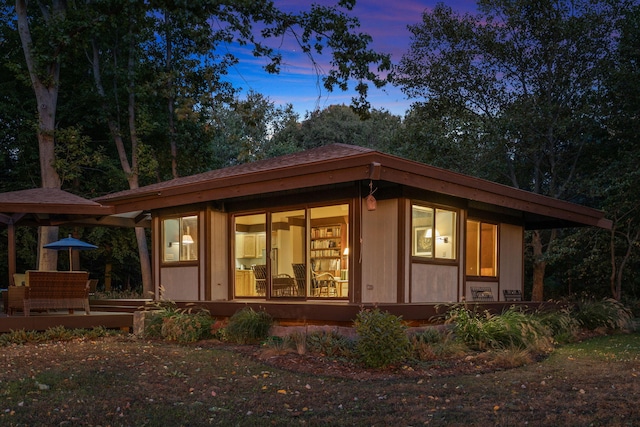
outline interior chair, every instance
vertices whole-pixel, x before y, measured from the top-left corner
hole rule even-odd
[[[494,301],[494,298],[491,287],[477,287],[471,286],[471,292],[473,301]]]
[[[280,296],[291,296],[295,295],[295,280],[288,274],[283,273],[272,277],[272,291],[273,295]]]
[[[266,288],[267,270],[266,265],[253,265],[252,268],[254,274],[255,280],[256,293],[259,295],[266,295]]]
[[[323,272],[319,273],[313,272],[312,287],[315,296],[333,296],[337,296],[337,284],[336,280],[334,276],[327,272]]]
[[[306,280],[306,269],[305,264],[294,263],[292,266],[294,274],[296,284],[295,289],[295,294],[299,296],[305,296]]]

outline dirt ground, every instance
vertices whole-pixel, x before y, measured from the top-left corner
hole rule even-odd
[[[569,346],[559,349],[550,357],[520,368],[504,369],[478,355],[448,362],[404,365],[382,370],[367,370],[353,363],[305,354],[279,353],[254,346],[233,346],[212,341],[185,346],[159,341],[142,340],[131,337],[114,337],[0,347],[0,426],[48,426],[52,425],[105,426],[295,425],[412,426],[417,425],[476,426],[499,425],[581,426],[588,425],[626,426],[640,425],[640,415],[637,403],[640,399],[640,336],[635,334],[620,341],[606,337],[590,346]]]

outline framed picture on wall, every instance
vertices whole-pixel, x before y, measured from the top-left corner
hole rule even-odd
[[[414,232],[414,236],[413,243],[414,241],[413,256],[432,256],[433,244],[432,237],[427,237],[428,233],[431,229],[430,227],[415,227]]]

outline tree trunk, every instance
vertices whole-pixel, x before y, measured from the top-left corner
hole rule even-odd
[[[54,167],[55,155],[55,140],[54,135],[60,72],[60,62],[56,54],[51,62],[45,64],[39,63],[31,48],[33,44],[29,26],[26,0],[16,0],[16,10],[18,21],[18,29],[27,66],[36,98],[38,117],[38,127],[37,131],[41,177],[41,184],[42,188],[60,189],[61,183],[57,172]],[[38,269],[43,270],[57,270],[58,253],[54,250],[39,250]],[[58,239],[58,227],[39,227],[39,248]],[[59,18],[64,18],[66,10],[66,2],[58,0],[53,0],[51,11],[59,24]],[[39,70],[46,70],[43,76],[39,74]],[[50,22],[51,16],[45,16],[45,20]]]
[[[543,257],[543,249],[542,238],[539,231],[537,230],[533,232],[532,244],[533,252],[533,278],[532,301],[540,302],[543,301],[544,293],[544,278],[546,266],[546,262]]]
[[[116,120],[108,114],[108,124],[110,133],[116,146],[121,166],[124,173],[127,179],[130,189],[138,188],[139,185],[137,169],[137,142],[135,118],[135,86],[130,80],[129,87],[130,92],[128,105],[130,133],[131,137],[131,162],[130,164],[121,131]],[[144,228],[136,227],[135,232],[139,255],[142,279],[143,295],[147,296],[154,293],[154,288],[152,280],[151,264],[145,232]],[[95,39],[92,44],[93,50],[93,71],[96,88],[103,100],[103,108],[105,112],[109,112],[109,107],[101,78],[99,50]],[[133,54],[129,59],[129,66],[131,71],[133,65]],[[131,74],[129,79],[132,80]]]

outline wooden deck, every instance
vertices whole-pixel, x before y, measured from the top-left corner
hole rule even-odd
[[[57,326],[62,326],[72,329],[78,328],[89,329],[96,327],[103,327],[111,329],[133,330],[133,312],[145,304],[143,300],[110,300],[106,301],[90,300],[91,314],[86,315],[83,310],[75,310],[73,314],[69,314],[67,310],[43,312],[33,312],[26,318],[21,311],[10,317],[5,313],[0,313],[0,333],[22,330],[42,331]]]

